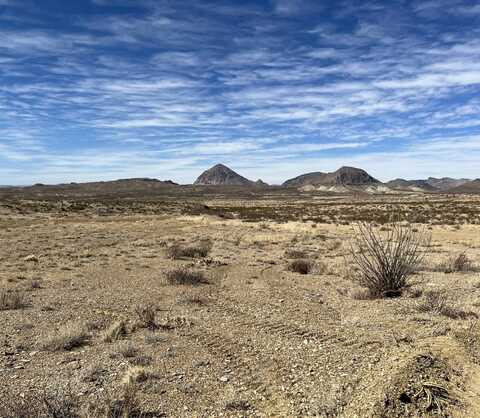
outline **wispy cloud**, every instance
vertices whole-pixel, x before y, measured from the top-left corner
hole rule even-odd
[[[13,0],[0,0],[6,11],[0,31],[0,159],[2,183],[26,183],[29,175],[32,181],[58,181],[137,176],[171,177],[190,182],[198,172],[214,162],[234,163],[252,177],[278,182],[303,171],[326,170],[342,164],[362,165],[380,178],[397,176],[414,177],[446,168],[448,143],[455,146],[455,162],[450,161],[448,175],[470,176],[467,164],[478,156],[480,68],[480,36],[478,6],[466,0],[401,2],[321,2],[306,0],[268,0],[257,2],[219,2],[215,8],[201,1],[182,2],[139,0],[92,0],[90,8],[79,5],[75,16],[68,14],[65,3],[58,2],[57,12],[16,7]],[[394,169],[390,162],[398,157],[403,163]]]

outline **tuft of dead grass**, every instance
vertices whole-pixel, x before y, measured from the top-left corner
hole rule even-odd
[[[127,329],[125,321],[122,320],[114,322],[104,333],[103,336],[103,341],[109,343],[124,338],[127,334]]]
[[[289,249],[285,251],[285,257],[289,259],[304,259],[307,257],[307,253],[305,251],[297,249]]]
[[[122,385],[126,386],[130,386],[139,383],[144,382],[150,378],[152,374],[145,367],[139,366],[133,366],[128,369],[122,379]]]
[[[170,271],[166,273],[166,279],[168,284],[175,285],[188,285],[195,286],[208,283],[208,282],[203,272],[199,271],[196,271],[184,268],[178,268]]]
[[[472,311],[467,311],[460,308],[453,303],[444,292],[438,291],[428,291],[430,292],[425,292],[423,301],[417,305],[417,311],[424,313],[434,313],[453,319],[460,319],[464,320],[470,318],[478,318],[478,315]]]
[[[287,267],[288,270],[297,273],[305,275],[311,273],[314,268],[315,265],[312,261],[304,259],[297,259],[290,262]]]
[[[211,241],[207,240],[203,240],[194,244],[188,245],[174,244],[167,249],[167,256],[172,259],[193,258],[203,258],[207,256],[211,250],[213,245]]]
[[[60,389],[50,393],[29,393],[19,396],[17,392],[9,396],[3,396],[0,400],[0,417],[5,418],[83,418],[80,413],[79,400],[72,393],[72,391],[69,387],[68,390]]]
[[[156,309],[153,305],[149,304],[145,304],[143,305],[139,305],[135,308],[135,312],[137,316],[137,324],[136,322],[137,327],[142,328],[153,330],[157,329],[156,318]]]
[[[77,323],[71,323],[73,324],[68,324],[61,328],[55,333],[42,342],[41,345],[44,350],[51,351],[69,351],[82,346],[88,342],[89,336],[84,325]]]
[[[142,409],[142,405],[138,396],[138,385],[132,383],[123,386],[123,388],[121,396],[117,398],[110,397],[96,402],[91,402],[84,414],[81,418],[141,418],[149,416],[160,416],[156,414],[148,415]]]
[[[0,292],[0,310],[12,310],[23,309],[26,305],[26,301],[24,296],[22,292],[16,291],[6,291],[4,290]]]
[[[447,274],[454,273],[460,273],[473,272],[477,271],[477,270],[472,261],[464,252],[459,254],[458,254],[451,257],[437,266],[435,269],[435,271],[443,272]]]
[[[139,351],[138,348],[133,345],[133,343],[129,342],[129,343],[121,345],[118,350],[118,352],[122,357],[127,358],[132,358],[136,357]]]

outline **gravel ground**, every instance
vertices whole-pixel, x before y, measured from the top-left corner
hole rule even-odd
[[[432,248],[423,268],[412,277],[413,289],[397,299],[362,300],[355,296],[360,290],[347,273],[344,258],[352,230],[350,225],[299,223],[245,222],[208,216],[139,215],[83,216],[72,214],[22,214],[2,214],[0,236],[0,283],[3,294],[19,294],[24,300],[24,307],[0,310],[1,331],[0,374],[0,407],[41,395],[68,393],[81,406],[106,403],[122,398],[126,379],[134,383],[140,407],[151,416],[184,417],[327,417],[480,416],[480,332],[475,315],[480,314],[480,278],[476,270],[447,274],[435,268],[452,255],[464,252],[475,263],[480,262],[480,227],[476,225],[450,226],[434,224]],[[427,304],[427,293],[443,290],[447,299],[445,303],[467,313],[466,319],[453,319],[434,310],[424,311],[418,307]],[[175,244],[189,246],[207,239],[214,245],[206,257],[171,260],[166,249]],[[196,286],[171,284],[166,280],[168,271],[182,267],[205,273],[208,283]],[[298,250],[316,266],[310,274],[302,275],[288,270],[288,251]],[[138,314],[139,306],[153,310],[155,326],[145,327]],[[109,339],[107,329],[120,322],[122,330]]]

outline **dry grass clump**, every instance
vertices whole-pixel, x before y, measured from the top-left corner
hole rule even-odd
[[[436,291],[425,292],[425,299],[417,307],[417,311],[425,313],[435,313],[453,319],[459,319],[478,318],[478,315],[474,312],[470,311],[466,311],[455,306],[444,292]]]
[[[177,297],[176,302],[179,304],[188,304],[202,306],[208,305],[210,301],[210,299],[200,294],[196,293],[192,294],[186,293],[182,293]]]
[[[39,279],[32,279],[30,282],[30,289],[32,290],[36,290],[41,289],[41,283]]]
[[[436,269],[436,271],[441,271],[448,274],[449,273],[468,272],[472,272],[477,271],[472,261],[468,257],[464,252],[459,254],[451,257],[447,260],[440,264]]]
[[[289,249],[285,251],[285,257],[291,259],[305,259],[307,256],[306,252],[302,250],[294,249]]]
[[[167,249],[167,256],[172,259],[193,258],[202,258],[207,256],[211,250],[213,245],[211,241],[207,240],[203,240],[195,244],[187,245],[175,244]]]
[[[157,328],[156,319],[156,309],[153,305],[147,304],[145,305],[140,305],[135,308],[135,312],[137,316],[137,324],[136,322],[137,327],[151,329],[149,330],[154,330]]]
[[[15,310],[24,308],[26,305],[26,301],[24,296],[21,292],[17,291],[6,291],[4,290],[0,292],[0,310]]]
[[[0,417],[5,418],[83,418],[79,411],[78,400],[74,396],[61,390],[53,394],[35,394],[27,393],[22,397],[18,396],[18,393],[0,398]]]
[[[121,320],[122,321],[117,321],[115,322],[104,332],[103,339],[104,342],[111,342],[116,341],[123,338],[127,335],[127,329],[125,321]]]
[[[88,341],[89,336],[83,324],[73,323],[64,326],[53,335],[46,339],[41,345],[44,350],[51,351],[69,351],[81,346],[85,345]]]
[[[123,392],[120,398],[110,398],[96,402],[90,404],[82,418],[140,418],[150,416],[158,416],[157,414],[149,415],[142,411],[142,406],[138,396],[138,388],[136,384],[128,384],[123,386]]]
[[[370,300],[374,299],[374,298],[368,289],[364,288],[360,288],[362,289],[357,289],[351,292],[350,295],[351,298],[357,300]]]
[[[185,268],[179,268],[167,272],[166,277],[167,282],[172,285],[189,285],[194,286],[208,283],[203,272],[199,271],[190,270]]]
[[[297,273],[305,275],[310,273],[314,269],[315,265],[312,261],[304,259],[297,259],[290,262],[287,267],[288,270]]]
[[[150,378],[152,374],[145,368],[141,366],[135,366],[129,368],[126,372],[122,380],[122,384],[126,386],[130,386],[134,385],[138,383],[144,382]]]
[[[118,353],[123,357],[126,358],[132,358],[136,357],[139,351],[131,342],[128,343],[123,345],[119,347]]]
[[[425,254],[422,248],[427,246],[430,241],[430,235],[424,231],[416,232],[411,226],[397,223],[391,223],[387,231],[380,232],[371,224],[361,222],[355,227],[353,240],[351,244],[349,264],[357,273],[355,280],[363,287],[368,289],[372,297],[390,297],[399,296],[408,285],[409,276],[416,270],[424,258]]]

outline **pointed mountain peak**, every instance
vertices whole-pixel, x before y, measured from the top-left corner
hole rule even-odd
[[[247,186],[252,185],[255,183],[240,175],[228,167],[223,164],[216,164],[216,165],[205,171],[198,177],[194,184],[197,185],[236,185]]]

